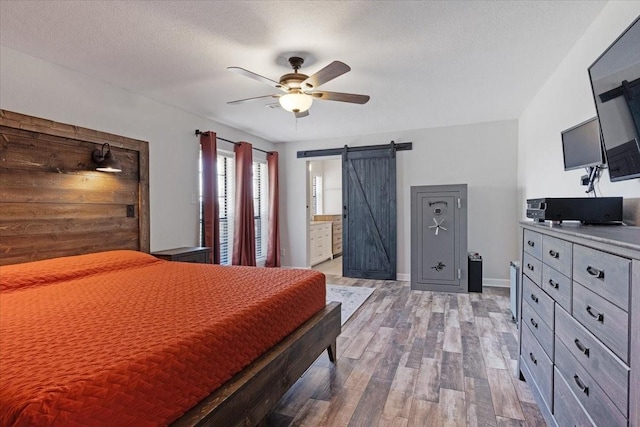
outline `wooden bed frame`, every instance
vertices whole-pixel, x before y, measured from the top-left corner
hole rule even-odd
[[[117,249],[131,249],[150,252],[149,199],[149,154],[147,142],[7,111],[0,109],[0,159],[0,242],[0,265]],[[248,426],[258,424],[274,407],[278,401],[326,348],[333,363],[336,359],[336,339],[341,331],[340,303],[329,304],[270,350],[174,422],[175,426],[209,425],[214,426]],[[92,151],[107,142],[123,165],[123,172],[118,174],[97,173],[91,159]]]

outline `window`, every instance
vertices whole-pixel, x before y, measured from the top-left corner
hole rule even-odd
[[[234,223],[235,169],[235,158],[234,154],[226,151],[218,150],[217,165],[218,192],[220,233],[220,264],[225,265],[230,265],[232,260],[232,252]],[[253,161],[253,187],[256,258],[257,264],[263,264],[266,257],[267,247],[268,219],[268,177],[266,161],[262,160]],[[200,245],[204,245],[204,232],[202,188],[202,157],[200,156],[199,168],[200,186]]]
[[[322,193],[323,189],[322,182],[322,176],[314,175],[312,178],[312,215],[322,214],[323,209],[322,208]]]
[[[265,161],[253,161],[253,192],[254,214],[256,246],[256,258],[259,264],[263,264],[267,254],[268,212],[268,201],[267,166]]]
[[[233,215],[235,195],[235,159],[232,153],[218,151],[217,164],[217,168],[219,215],[220,245],[220,261],[221,265],[230,265],[232,260],[232,250],[234,226],[233,225]]]

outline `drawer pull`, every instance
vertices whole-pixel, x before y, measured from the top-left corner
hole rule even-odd
[[[549,255],[553,258],[559,258],[559,253],[553,250],[549,250]]]
[[[586,269],[589,275],[595,278],[604,279],[605,275],[604,271],[602,270],[597,269],[591,266],[588,266]]]
[[[584,392],[587,396],[589,393],[589,388],[583,384],[578,375],[574,375],[574,380],[582,392]]]
[[[535,321],[532,317],[530,320],[530,323],[537,329],[538,327],[538,323],[536,322]]]
[[[534,266],[532,264],[528,263],[527,266],[527,267],[530,271],[534,271]]]
[[[528,246],[533,247],[535,246],[535,242],[531,241],[530,239],[529,241],[527,241]]]
[[[551,279],[549,279],[548,283],[551,284],[549,285],[555,289],[558,289],[559,285],[559,283],[557,282],[555,282]]]
[[[530,352],[530,358],[535,365],[537,365],[537,359],[534,357],[533,353]]]
[[[590,306],[587,306],[586,309],[589,315],[595,319],[600,322],[603,322],[604,317],[603,313],[597,313],[599,312],[594,313],[594,309]]]
[[[574,341],[574,342],[576,346],[585,356],[589,357],[589,348],[585,347],[580,341],[577,337]]]
[[[539,300],[537,296],[536,295],[532,293],[530,296],[532,300],[536,303],[538,303]]]

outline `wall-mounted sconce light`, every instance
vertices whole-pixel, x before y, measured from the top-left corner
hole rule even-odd
[[[94,150],[92,157],[97,166],[96,170],[106,172],[121,172],[121,164],[115,157],[111,151],[109,143],[104,143],[101,149]]]

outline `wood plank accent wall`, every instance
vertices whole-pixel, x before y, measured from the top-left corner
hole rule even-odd
[[[130,249],[150,252],[149,196],[149,155],[147,142],[71,125],[59,123],[0,109],[0,265],[12,264],[56,257],[118,249]],[[91,152],[109,142],[112,151],[122,165],[122,173],[96,172]],[[134,217],[127,217],[127,205],[134,205]]]

